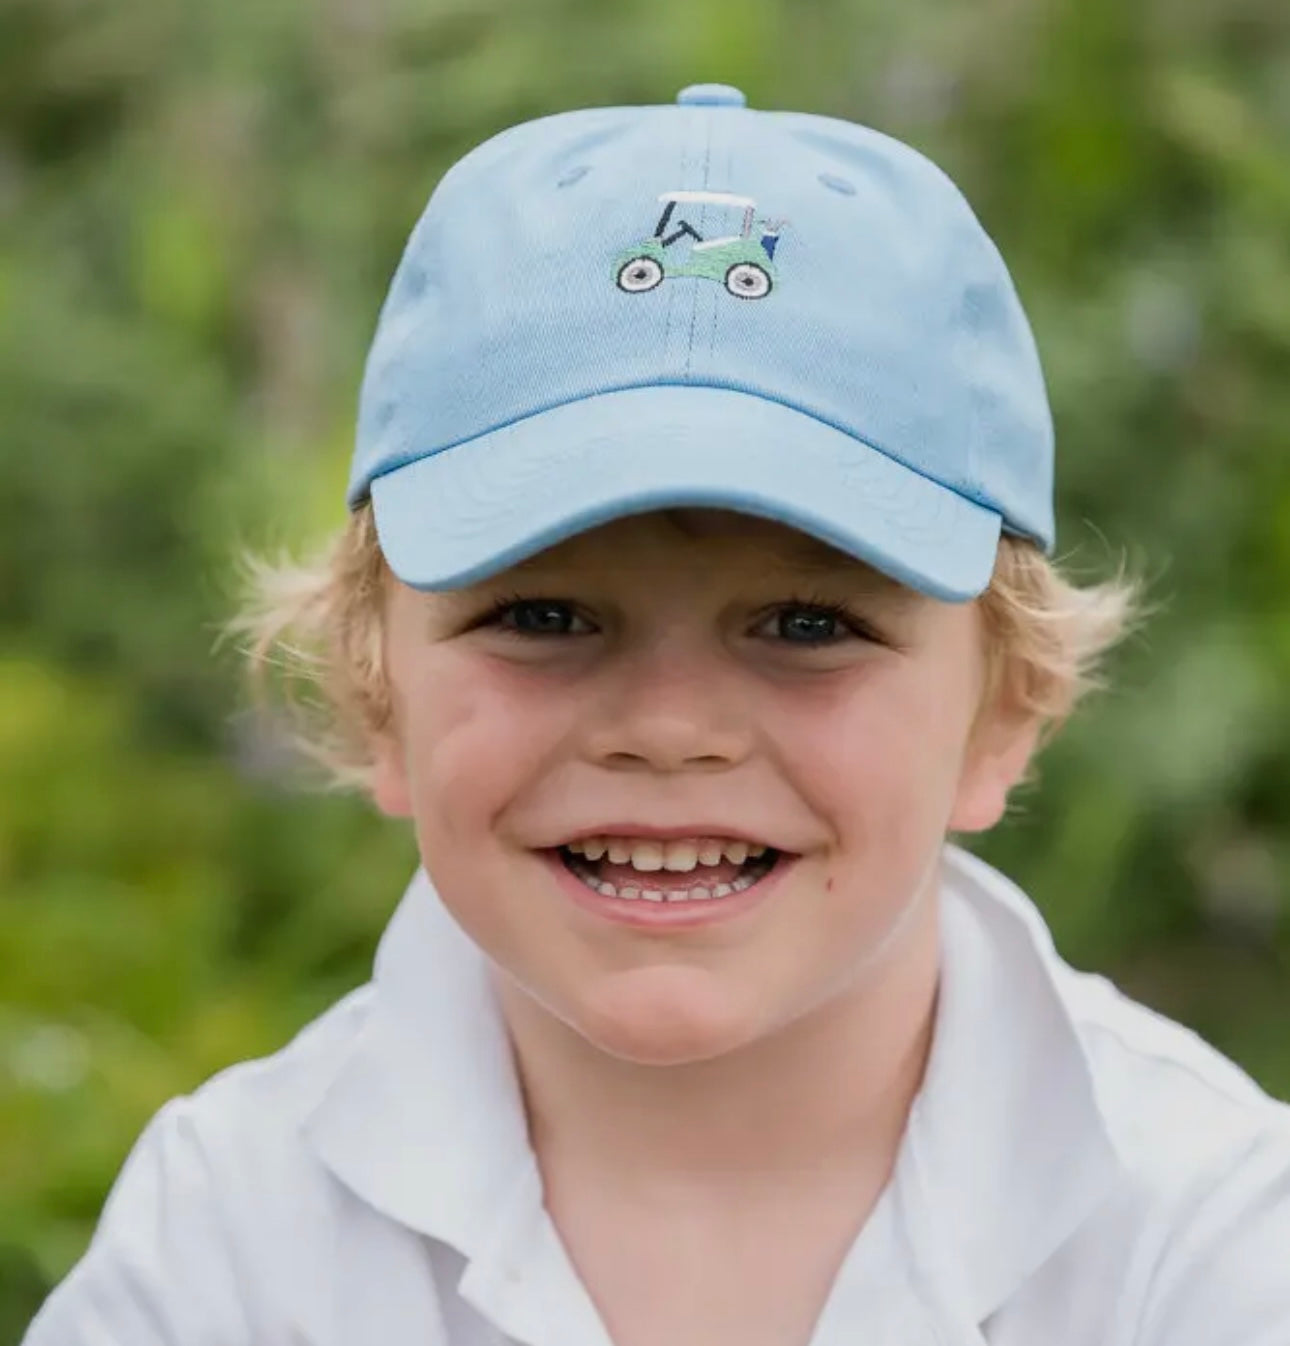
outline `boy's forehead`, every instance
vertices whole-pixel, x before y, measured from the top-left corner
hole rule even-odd
[[[569,538],[512,566],[506,573],[517,576],[611,564],[615,554],[626,559],[658,544],[674,551],[688,543],[709,561],[719,556],[764,566],[769,563],[804,575],[822,577],[835,574],[871,588],[899,590],[904,587],[862,561],[812,535],[771,520],[728,510],[692,507],[661,510],[616,519]]]

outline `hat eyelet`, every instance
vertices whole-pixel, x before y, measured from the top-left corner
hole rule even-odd
[[[818,175],[819,182],[827,188],[843,195],[851,196],[856,194],[856,187],[850,180],[828,172]]]

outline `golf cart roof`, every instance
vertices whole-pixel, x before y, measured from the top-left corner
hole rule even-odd
[[[700,191],[676,191],[663,193],[657,198],[661,202],[671,202],[722,205],[744,209],[755,207],[755,202],[752,198],[721,192]]]

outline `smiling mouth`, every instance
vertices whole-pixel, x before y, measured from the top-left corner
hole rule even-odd
[[[786,854],[772,848],[712,840],[671,843],[618,843],[600,837],[556,848],[564,867],[591,890],[607,898],[661,902],[718,901],[753,888],[774,870]]]

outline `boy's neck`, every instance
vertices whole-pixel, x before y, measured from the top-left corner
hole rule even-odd
[[[939,966],[938,903],[933,899],[882,967],[871,969],[862,984],[839,993],[769,1038],[713,1060],[676,1067],[643,1066],[606,1056],[511,985],[498,986],[512,1038],[528,1115],[531,1140],[544,1171],[557,1165],[623,1191],[664,1189],[699,1200],[764,1182],[769,1187],[858,1167],[888,1171],[895,1158],[913,1100],[921,1085],[932,1040]]]

